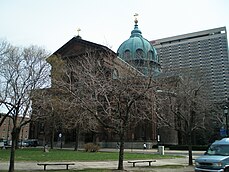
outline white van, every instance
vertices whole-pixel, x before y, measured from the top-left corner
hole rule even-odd
[[[223,138],[222,140],[216,141],[210,146],[203,156],[196,158],[195,163],[195,172],[229,172],[229,138]]]

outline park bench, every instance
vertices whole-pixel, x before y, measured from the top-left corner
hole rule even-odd
[[[49,166],[62,165],[66,165],[66,170],[68,170],[69,165],[75,165],[75,163],[63,162],[57,162],[59,163],[52,162],[48,162],[46,163],[37,163],[37,165],[42,166],[44,166],[44,170],[46,170],[46,166],[51,165]]]
[[[135,164],[138,163],[145,163],[145,162],[149,163],[149,165],[150,167],[152,162],[156,162],[156,160],[137,160],[135,161],[128,161],[128,163],[132,163],[134,168],[135,166]]]

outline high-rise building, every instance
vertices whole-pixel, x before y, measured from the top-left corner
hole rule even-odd
[[[217,28],[203,31],[201,31],[187,34],[165,38],[152,41],[151,42],[156,49],[159,57],[162,70],[171,74],[177,74],[185,70],[189,70],[190,74],[198,74],[199,73],[204,75],[204,82],[206,82],[209,88],[210,92],[210,100],[217,102],[223,102],[229,98],[229,70],[228,47],[226,27]]]

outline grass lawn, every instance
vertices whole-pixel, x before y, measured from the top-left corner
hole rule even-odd
[[[43,152],[43,148],[26,148],[24,149],[20,149],[16,150],[16,154],[15,159],[16,162],[21,161],[30,161],[41,162],[48,161],[52,162],[57,161],[61,162],[62,161],[106,161],[111,160],[118,161],[118,152],[97,152],[93,153],[82,151],[64,150],[63,148],[62,150],[58,149],[49,150],[49,152]],[[164,155],[141,153],[129,153],[125,152],[124,156],[124,160],[145,159],[155,159],[178,158],[183,156]],[[47,171],[54,172],[113,172],[118,170],[104,169],[85,169],[81,170],[77,169],[61,170],[51,170],[51,169]],[[7,161],[9,161],[10,153],[10,149],[5,149],[7,150],[0,150],[0,162]],[[144,168],[148,171],[151,172],[155,172],[152,166],[152,169],[148,168]],[[24,172],[24,170],[15,170],[15,172]],[[142,172],[145,170],[141,171],[143,170],[137,170],[134,172]],[[25,170],[27,171],[25,172],[32,172],[32,171]],[[167,168],[169,169],[174,168],[172,167]],[[175,168],[180,168],[182,167],[173,167]],[[3,171],[1,172],[7,172],[7,170]],[[33,172],[37,172],[41,171],[34,171],[33,169]]]
[[[15,162],[16,161],[34,161],[38,162],[43,161],[101,161],[114,160],[118,160],[118,152],[99,152],[93,153],[82,151],[64,150],[55,149],[51,150],[48,152],[43,152],[43,149],[37,148],[27,148],[23,149],[20,149],[16,150]],[[163,155],[153,154],[133,153],[126,153],[124,154],[124,158],[125,160],[144,159],[154,159],[169,158],[173,158],[180,157],[182,156]],[[0,161],[9,161],[10,153],[10,149],[5,149],[7,150],[0,150]]]

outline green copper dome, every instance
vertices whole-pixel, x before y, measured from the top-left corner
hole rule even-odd
[[[130,38],[122,43],[119,47],[117,51],[118,56],[122,59],[130,64],[139,70],[146,75],[151,74],[159,73],[160,71],[160,66],[159,61],[156,50],[150,43],[149,41],[142,37],[142,32],[139,30],[137,22],[138,23],[137,19],[135,19],[135,23],[134,30],[132,30]]]

